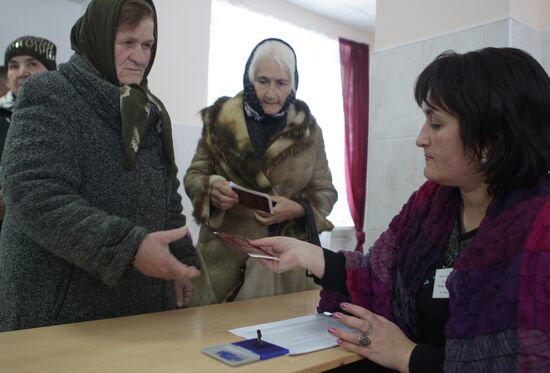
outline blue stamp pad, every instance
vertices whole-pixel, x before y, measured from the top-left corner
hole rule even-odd
[[[201,350],[203,353],[231,366],[236,366],[245,364],[260,360],[260,356],[248,350],[241,347],[230,344],[223,344],[219,345],[210,346],[206,347]]]

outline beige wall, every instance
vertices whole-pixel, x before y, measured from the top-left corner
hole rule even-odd
[[[170,113],[172,121],[180,123],[195,123],[199,121],[197,113],[200,109],[206,106],[207,96],[208,62],[210,15],[210,1],[200,0],[187,0],[183,1],[165,0],[155,0],[158,17],[159,37],[155,64],[149,76],[151,90],[161,98]]]
[[[540,31],[542,22],[541,11],[542,2],[547,2],[547,0],[510,0],[510,11],[509,16],[513,18],[527,26]]]
[[[70,47],[70,43],[69,36],[71,28],[81,13],[81,5],[75,2],[71,2],[63,0],[20,0],[16,1],[0,0],[0,65],[4,65],[4,52],[9,43],[21,36],[26,35],[31,35],[43,37],[55,43],[57,47],[57,62],[60,63],[66,62],[73,53]]]
[[[466,29],[500,20],[506,18],[512,18],[535,30],[541,31],[550,30],[550,1],[546,0],[450,0],[418,0],[414,1],[404,0],[378,0],[377,5],[377,11],[375,41],[376,50],[381,50],[431,38],[435,36]]]
[[[546,31],[550,30],[550,1],[546,0],[511,0],[510,12],[510,16],[537,31]]]
[[[541,31],[550,31],[550,1],[546,0],[540,0],[540,25]]]
[[[375,33],[375,50],[381,50],[422,40],[436,36],[502,19],[509,16],[510,6],[509,0],[420,0],[411,1],[407,0],[378,0],[377,5],[377,13]]]

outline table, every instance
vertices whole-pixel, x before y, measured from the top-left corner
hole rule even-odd
[[[228,372],[238,373],[263,371],[270,372],[318,372],[359,360],[360,356],[337,347],[301,355],[285,356],[236,367],[231,367],[201,353],[201,348],[211,345],[233,342],[241,339],[226,331],[229,329],[290,318],[314,313],[319,297],[319,290],[309,291],[221,304],[117,318],[30,329],[0,333],[0,371],[5,372],[169,372],[197,372],[201,373]]]

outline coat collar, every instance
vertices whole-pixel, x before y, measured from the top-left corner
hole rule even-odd
[[[14,105],[15,99],[15,98],[11,90],[4,95],[5,96],[0,97],[0,108],[6,109],[7,110],[12,111]]]
[[[201,112],[205,126],[207,145],[217,161],[218,166],[222,168],[233,181],[266,192],[271,192],[272,188],[266,175],[270,169],[287,157],[309,148],[313,143],[313,134],[316,129],[316,124],[306,104],[298,100],[289,107],[286,125],[269,146],[262,158],[258,159],[250,140],[244,116],[242,92],[232,98],[224,97],[217,100],[215,104]]]

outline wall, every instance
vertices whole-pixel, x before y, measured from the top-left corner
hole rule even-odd
[[[546,0],[486,0],[482,1],[472,0],[455,1],[451,0],[421,0],[414,2],[406,0],[393,0],[391,1],[377,1],[377,8],[375,44],[377,50],[408,44],[437,36],[471,28],[504,19],[513,18],[521,24],[539,32],[550,30],[550,2]]]
[[[542,50],[542,33],[523,23],[515,19],[511,18],[509,20],[509,35],[508,46],[522,49],[528,52],[542,64],[541,60]]]
[[[162,99],[175,123],[200,124],[200,119],[197,114],[207,103],[208,55],[209,47],[210,1],[198,0],[175,1],[171,0],[155,0],[155,5],[157,10],[159,35],[155,64],[150,74],[150,88]]]
[[[541,0],[540,6],[541,28],[542,32],[541,39],[541,61],[546,70],[550,72],[550,1],[545,1]]]
[[[25,35],[31,35],[43,37],[50,40],[56,44],[57,48],[57,62],[66,62],[72,53],[70,46],[70,41],[69,37],[71,28],[77,19],[81,14],[82,8],[81,4],[64,0],[22,0],[16,1],[4,0],[0,0],[0,24],[2,25],[0,35],[0,44],[1,58],[0,65],[4,65],[4,52],[8,44],[18,37]]]
[[[542,33],[541,38],[541,62],[546,71],[550,72],[550,31],[546,31]]]
[[[509,16],[515,19],[524,25],[531,27],[533,29],[540,31],[542,30],[543,14],[543,3],[548,1],[546,0],[510,0],[510,9]]]
[[[509,0],[464,0],[460,1],[448,0],[444,1],[438,0],[421,0],[415,1],[403,0],[379,1],[377,3],[377,12],[375,32],[375,44],[376,50],[382,50],[394,46],[402,45],[459,30],[485,24],[505,18],[509,16],[510,8]]]
[[[550,1],[544,0],[540,0],[539,5],[539,12],[540,30],[542,31],[546,31],[550,30]]]

